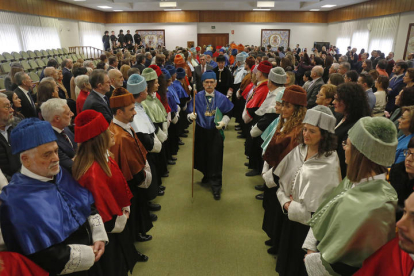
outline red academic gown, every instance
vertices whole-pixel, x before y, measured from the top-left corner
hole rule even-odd
[[[14,252],[0,252],[0,259],[1,263],[0,268],[0,276],[15,276],[19,275],[26,276],[45,276],[49,275],[49,274],[33,262],[24,256]]]
[[[364,261],[362,268],[357,271],[353,276],[391,276],[410,276],[413,270],[414,266],[414,262],[410,255],[399,247],[398,235],[397,237],[390,241],[379,249],[372,255]]]
[[[247,102],[248,101],[246,105],[247,114],[252,118],[256,117],[255,116],[254,111],[255,111],[259,108],[266,98],[269,91],[269,89],[267,86],[267,81],[262,81],[254,90],[253,92],[250,101],[248,98]]]

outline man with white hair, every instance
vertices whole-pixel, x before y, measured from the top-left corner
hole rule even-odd
[[[123,86],[123,83],[124,79],[122,73],[117,69],[112,69],[108,71],[108,75],[111,82],[110,91],[106,93],[106,95],[108,98],[109,99],[112,95],[112,94],[115,89]]]
[[[94,65],[93,61],[89,60],[86,60],[85,62],[84,60],[83,67],[89,68],[87,67],[94,69],[95,69],[95,65]]]
[[[307,108],[309,109],[317,105],[316,102],[316,97],[320,90],[321,86],[325,84],[322,78],[323,74],[324,74],[324,70],[322,66],[315,66],[311,71],[311,76],[313,80],[312,81],[308,87],[307,92],[307,101],[308,103]]]
[[[339,67],[340,66],[339,63],[333,63],[329,69],[329,74],[338,73]]]
[[[62,167],[71,172],[74,158],[76,153],[77,148],[77,144],[74,140],[74,135],[68,127],[71,123],[71,119],[74,115],[67,104],[66,100],[53,98],[55,99],[50,99],[42,104],[40,108],[41,109],[42,117],[51,124],[57,138],[57,143],[59,148],[58,153],[59,158],[61,167]]]
[[[88,270],[93,271],[100,268],[98,262],[105,250],[105,244],[108,239],[102,219],[96,210],[92,206],[94,202],[92,194],[86,189],[80,186],[66,170],[61,170],[59,164],[57,139],[50,123],[34,118],[22,120],[11,133],[10,140],[13,154],[19,154],[22,165],[20,172],[14,174],[9,184],[3,188],[0,198],[1,203],[0,212],[2,234],[8,251],[17,252],[26,256],[52,275],[60,274],[73,275],[89,275]]]

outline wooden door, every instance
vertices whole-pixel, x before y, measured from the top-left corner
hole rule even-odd
[[[223,33],[205,34],[199,33],[197,36],[197,45],[201,47],[205,45],[212,45],[214,49],[217,46],[224,46],[228,44],[229,44],[229,34],[227,33]]]

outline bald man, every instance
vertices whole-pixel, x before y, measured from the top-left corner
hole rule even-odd
[[[311,76],[313,80],[308,87],[307,92],[307,108],[309,109],[317,105],[316,102],[316,97],[320,90],[321,86],[325,84],[322,78],[324,71],[323,67],[321,66],[314,66],[311,72]]]
[[[112,69],[108,71],[108,75],[111,82],[110,91],[106,93],[107,98],[109,99],[112,95],[112,94],[115,89],[123,86],[123,83],[124,79],[122,73],[117,69]]]

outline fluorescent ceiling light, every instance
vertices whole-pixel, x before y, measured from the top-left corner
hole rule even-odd
[[[110,9],[113,7],[105,6],[97,6],[98,8],[105,9]]]
[[[322,6],[322,8],[329,8],[337,6],[338,5],[326,5]]]
[[[258,1],[257,3],[257,7],[260,8],[265,8],[274,7],[275,3],[276,2],[270,1]]]
[[[164,11],[181,11],[181,9],[164,9]]]
[[[73,0],[76,2],[82,2],[87,0]]]
[[[253,11],[269,11],[272,9],[253,9]]]
[[[119,12],[124,10],[114,10],[112,11]]]
[[[310,9],[310,11],[319,11],[321,9]]]
[[[161,8],[175,8],[177,6],[176,2],[161,2],[159,3]]]

